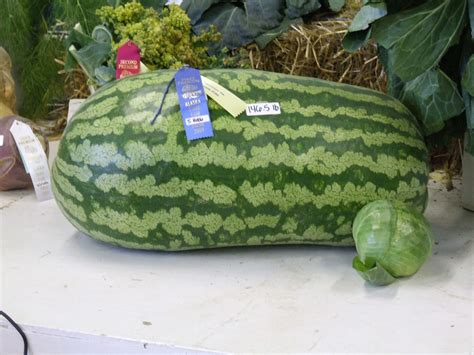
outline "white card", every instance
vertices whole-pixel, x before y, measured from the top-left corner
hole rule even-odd
[[[38,201],[48,200],[53,198],[51,187],[51,182],[48,163],[46,155],[40,142],[32,130],[30,126],[22,122],[15,120],[11,126],[10,131],[16,143],[26,170],[30,174]]]
[[[0,135],[0,147],[2,147],[4,143],[4,135]]]
[[[280,104],[277,102],[270,102],[266,103],[258,103],[248,104],[246,107],[246,112],[247,116],[251,116],[272,115],[280,115],[281,113]]]
[[[69,122],[71,118],[77,111],[81,105],[85,100],[86,99],[71,99],[69,102],[67,118],[67,122]]]

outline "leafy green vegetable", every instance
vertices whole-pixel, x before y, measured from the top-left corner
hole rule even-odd
[[[280,24],[279,26],[273,29],[268,31],[257,37],[255,39],[256,44],[261,48],[266,47],[270,42],[281,34],[287,31],[291,25],[295,25],[302,24],[303,20],[300,18],[293,19],[285,18]]]
[[[458,41],[464,20],[464,16],[466,9],[466,0],[433,0],[414,8],[382,18],[373,25],[373,36],[379,44],[392,51],[394,63],[393,69],[396,75],[404,81],[410,81],[437,65],[449,47]]]
[[[463,76],[462,80],[463,90],[463,96],[466,108],[467,126],[467,134],[466,151],[473,155],[474,155],[474,55],[472,55],[466,65]]]
[[[221,37],[212,29],[197,36],[192,34],[190,20],[182,8],[176,5],[171,5],[159,12],[152,7],[145,8],[140,2],[126,2],[115,7],[105,5],[96,11],[104,24],[95,26],[90,37],[85,34],[80,25],[71,30],[66,43],[68,47],[68,56],[65,66],[66,70],[72,69],[77,61],[83,70],[95,84],[102,85],[115,79],[115,58],[117,49],[124,43],[131,39],[141,48],[142,71],[145,66],[152,69],[179,67],[185,64],[197,67],[204,67],[211,66],[217,59],[207,54],[207,44],[212,41],[216,41]]]
[[[284,12],[289,18],[294,19],[311,13],[317,10],[321,7],[319,0],[303,0],[305,1],[297,0],[287,0],[286,5],[287,7]],[[261,3],[265,1],[270,1],[268,0],[260,0],[256,1]],[[248,4],[252,3],[252,1],[245,2]]]
[[[372,28],[369,28],[370,24],[386,15],[387,11],[386,4],[383,2],[367,2],[355,16],[343,40],[343,45],[346,50],[350,52],[354,52],[356,51],[366,44],[370,37],[372,32]]]
[[[474,25],[473,27],[474,21],[474,2],[472,1],[468,1],[468,6],[469,16],[471,27],[471,36],[474,40]]]
[[[249,26],[248,24],[253,23],[248,19],[244,9],[229,3],[221,3],[212,7],[202,15],[193,27],[193,29],[196,33],[200,33],[208,28],[212,25],[216,27],[218,32],[221,33],[222,37],[221,41],[210,46],[212,54],[218,53],[224,46],[230,49],[234,49],[251,42],[257,37],[265,32],[265,30],[255,26]]]
[[[356,51],[365,45],[369,40],[371,35],[372,30],[373,29],[369,28],[368,29],[359,31],[351,32],[347,32],[343,39],[342,43],[345,50],[349,51],[350,52],[354,52]]]
[[[389,94],[399,99],[410,108],[420,122],[424,134],[428,136],[428,143],[438,144],[430,139],[446,142],[450,141],[449,136],[458,137],[466,128],[459,119],[464,110],[468,123],[468,127],[472,125],[472,114],[469,106],[471,101],[468,93],[460,95],[461,79],[460,74],[464,71],[461,56],[470,55],[474,52],[471,42],[472,33],[467,26],[471,18],[471,29],[473,28],[474,14],[474,1],[469,1],[469,9],[467,0],[364,0],[365,5],[356,16],[354,21],[343,41],[344,47],[350,51],[358,48],[372,38],[378,43],[379,57],[387,73]],[[387,15],[372,21],[367,15],[367,6],[380,6],[386,4]],[[466,70],[464,87],[469,87],[470,73]],[[469,30],[470,37],[466,38]]]
[[[243,46],[255,40],[259,46],[265,46],[280,34],[288,29],[291,24],[299,23],[302,21],[301,17],[312,13],[321,7],[320,0],[233,0],[204,0],[200,1],[184,0],[181,6],[190,17],[194,32],[199,33],[212,25],[216,26],[218,32],[222,34],[222,40],[211,47],[211,51],[214,55],[224,48],[233,49]],[[327,5],[334,11],[340,11],[346,0],[328,0]]]
[[[383,17],[387,14],[387,8],[385,2],[379,2],[377,3],[369,3],[361,8],[361,10],[357,13],[352,22],[349,28],[349,31],[352,32],[364,30],[368,29],[370,24],[379,19]]]
[[[421,121],[424,127],[424,133],[427,135],[440,131],[444,126],[444,121],[460,114],[464,111],[464,104],[454,82],[439,69],[432,69],[405,84],[402,90],[400,99]]]
[[[112,44],[113,40],[113,37],[110,31],[106,27],[102,25],[99,25],[95,27],[94,28],[91,35],[92,39],[100,43],[105,43]]]
[[[379,200],[368,204],[359,211],[353,223],[353,235],[358,253],[353,262],[353,266],[365,280],[377,285],[385,285],[393,281],[398,277],[410,276],[417,272],[431,253],[432,243],[432,237],[429,225],[421,213],[414,209],[398,202],[392,202],[385,200]]]
[[[472,96],[474,96],[474,55],[472,55],[469,60],[466,66],[463,76],[462,80],[462,84],[465,90]]]
[[[359,274],[363,279],[372,284],[378,286],[384,286],[393,283],[396,279],[381,265],[373,259],[369,258],[366,259],[365,263],[361,261],[360,257],[356,256],[353,260],[353,267]]]
[[[93,42],[82,48],[78,50],[72,45],[69,49],[69,53],[74,57],[77,62],[81,67],[88,77],[93,78],[95,74],[95,70],[101,66],[106,62],[110,55],[111,49],[111,45],[107,43],[103,43]]]
[[[95,68],[93,74],[97,81],[98,81],[99,85],[103,85],[114,80],[115,78],[116,73],[114,68],[102,65],[102,66]]]
[[[341,11],[345,4],[345,0],[323,0],[323,5],[329,9],[334,12],[338,12]]]

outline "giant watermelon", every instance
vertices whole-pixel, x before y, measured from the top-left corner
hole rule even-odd
[[[234,118],[210,99],[209,104],[215,134],[213,138],[188,142],[185,136],[174,85],[166,98],[163,112],[154,124],[150,123],[174,71],[161,71],[125,78],[103,88],[86,101],[66,129],[52,170],[53,190],[59,206],[69,221],[82,232],[96,239],[123,247],[143,249],[179,250],[228,246],[301,243],[335,245],[352,245],[351,223],[359,209],[369,202],[380,199],[399,200],[423,210],[427,197],[427,150],[414,117],[401,103],[383,94],[366,89],[308,78],[259,71],[222,69],[201,72],[206,76],[226,87],[247,102],[281,102],[282,115]]]

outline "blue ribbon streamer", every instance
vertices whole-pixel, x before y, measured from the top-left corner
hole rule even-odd
[[[151,122],[151,125],[153,125],[160,114],[161,114],[165,99],[173,82],[175,81],[175,76],[172,77],[172,78],[167,85],[167,86],[163,95],[160,105],[153,118]]]

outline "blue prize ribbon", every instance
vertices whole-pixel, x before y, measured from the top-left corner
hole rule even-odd
[[[185,131],[188,141],[198,139],[210,137],[214,135],[206,98],[199,70],[193,68],[185,67],[178,70],[174,77]]]

